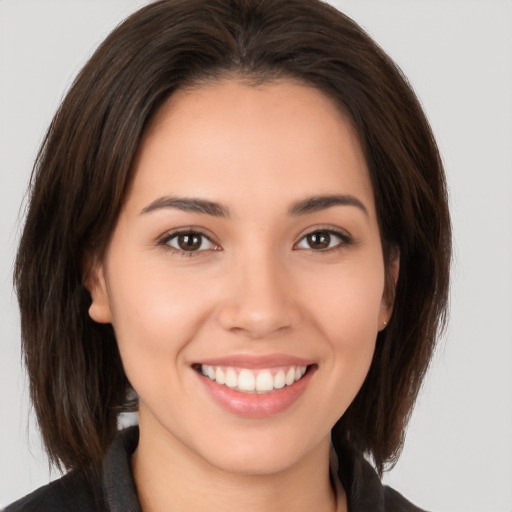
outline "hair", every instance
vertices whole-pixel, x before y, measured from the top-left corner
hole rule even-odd
[[[117,27],[100,46],[77,77],[51,123],[36,160],[30,186],[30,200],[15,267],[15,283],[21,311],[22,346],[29,377],[31,397],[50,461],[67,469],[98,466],[116,432],[119,412],[134,408],[130,385],[124,372],[112,326],[95,323],[87,313],[92,300],[84,284],[84,262],[89,254],[104,255],[131,180],[133,160],[147,125],[162,105],[177,89],[237,77],[255,84],[282,79],[298,80],[325,93],[345,112],[357,131],[370,174],[388,277],[392,253],[400,252],[400,270],[396,287],[387,287],[395,302],[388,328],[379,333],[371,368],[357,396],[331,432],[335,445],[346,441],[372,457],[379,472],[395,462],[403,445],[405,428],[446,318],[451,238],[445,179],[441,159],[430,127],[416,96],[398,67],[354,21],[320,0],[160,0],[143,7]]]

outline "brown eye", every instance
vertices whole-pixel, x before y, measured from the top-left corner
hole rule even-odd
[[[193,251],[198,250],[201,246],[202,241],[200,235],[193,233],[189,234],[181,234],[177,237],[177,241],[179,248],[185,251]]]
[[[165,241],[165,244],[178,251],[187,252],[188,253],[214,249],[215,247],[211,240],[201,233],[193,232],[183,232],[172,236]]]
[[[347,236],[337,232],[328,230],[317,230],[305,235],[299,242],[296,247],[300,249],[307,249],[319,251],[336,248],[345,244],[349,244],[350,240]]]
[[[307,242],[310,248],[319,250],[329,248],[331,241],[331,237],[330,233],[323,231],[320,231],[307,235]]]

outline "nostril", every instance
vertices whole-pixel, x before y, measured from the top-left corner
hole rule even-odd
[[[232,306],[226,306],[219,312],[219,322],[224,329],[233,332],[244,334],[248,337],[254,339],[262,338],[293,327],[297,324],[297,315],[293,310],[293,306],[272,304],[258,305],[254,303],[250,304],[247,299],[246,303],[241,302]]]

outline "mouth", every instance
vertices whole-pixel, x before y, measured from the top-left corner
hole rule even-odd
[[[300,358],[276,355],[259,357],[235,356],[193,363],[192,367],[207,393],[217,405],[229,413],[240,417],[251,418],[267,418],[284,412],[298,402],[308,387],[314,374],[318,368],[318,364]]]
[[[253,394],[261,394],[273,392],[294,384],[303,378],[315,365],[293,365],[278,367],[256,369],[205,364],[197,364],[192,367],[204,376],[220,385],[242,393]]]

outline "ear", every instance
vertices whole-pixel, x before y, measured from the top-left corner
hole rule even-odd
[[[400,251],[398,247],[393,247],[390,252],[389,261],[386,265],[385,276],[385,286],[381,302],[381,305],[379,315],[379,331],[384,330],[387,325],[392,314],[393,309],[396,285],[398,280],[400,264]]]
[[[98,258],[89,254],[84,257],[84,284],[91,296],[92,301],[89,310],[89,315],[92,320],[99,323],[111,323],[112,319],[112,313],[110,304],[110,300],[106,283],[104,265]]]

